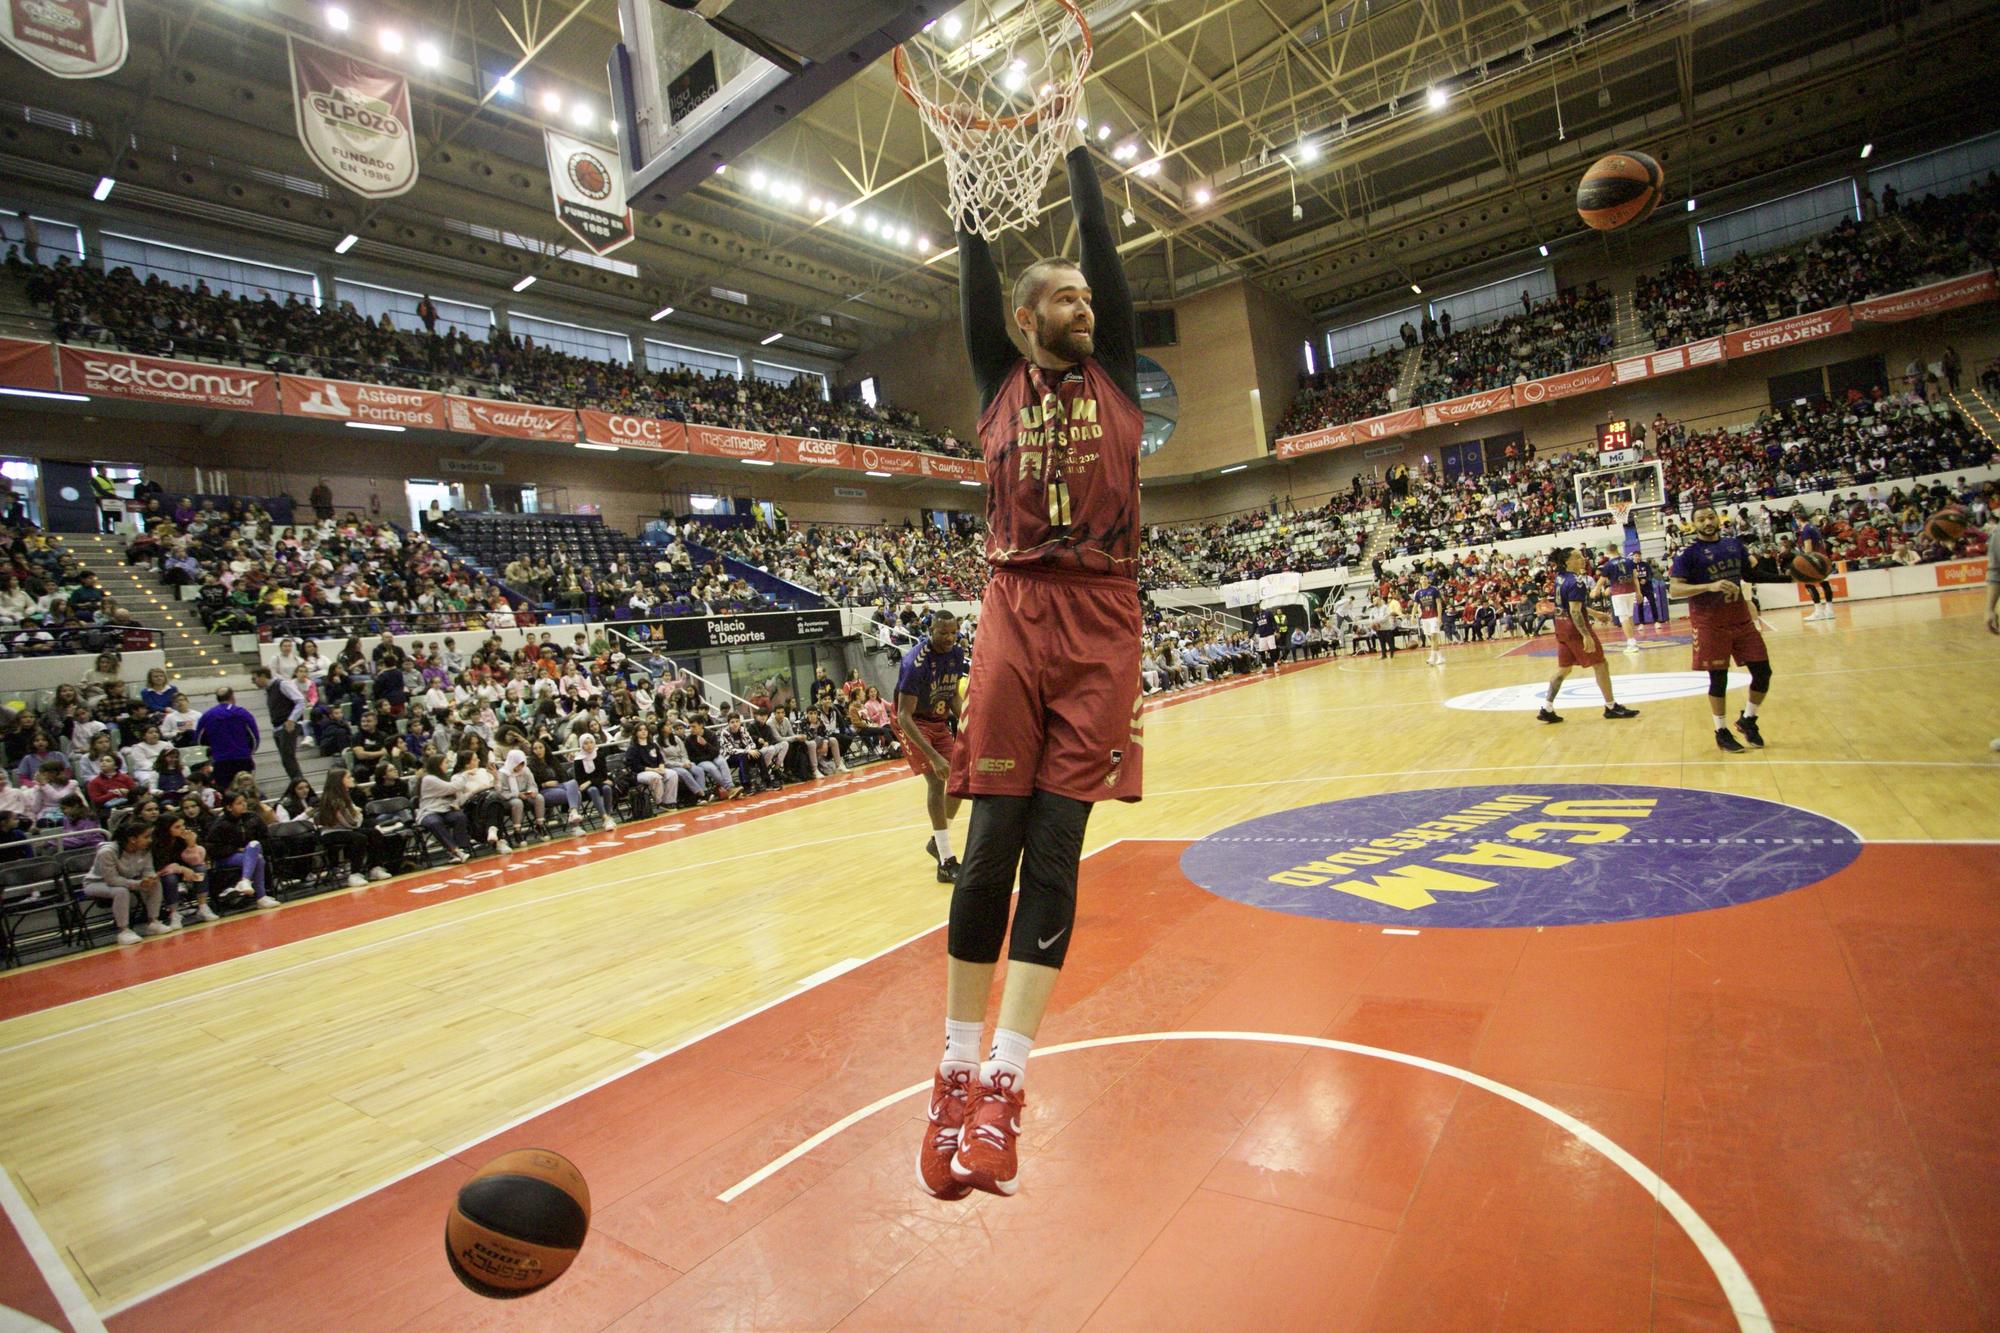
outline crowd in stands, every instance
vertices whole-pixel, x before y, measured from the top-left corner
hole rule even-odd
[[[462,652],[456,639],[349,638],[340,651],[322,656],[313,640],[280,639],[274,660],[252,676],[263,697],[247,709],[225,689],[208,710],[196,713],[164,669],[154,669],[134,694],[118,654],[104,653],[80,682],[0,708],[0,747],[8,779],[0,789],[0,863],[87,852],[66,874],[74,893],[109,904],[121,944],[234,910],[276,907],[286,892],[365,883],[487,849],[499,853],[670,809],[738,798],[848,771],[849,765],[899,755],[891,705],[856,672],[838,683],[821,667],[803,699],[780,680],[756,687],[745,702],[713,704],[703,683],[654,650],[576,631],[565,644],[546,631],[510,651],[493,635]],[[281,792],[258,787],[255,756],[268,729],[289,776]],[[297,759],[308,745],[333,762],[319,782],[308,781]]]
[[[1150,528],[1145,546],[1149,558],[1145,586],[1213,586],[1283,572],[1300,572],[1360,562],[1366,543],[1369,508],[1363,497],[1368,493],[1358,489],[1352,493],[1335,496],[1322,506],[1302,511],[1257,511],[1220,522]]]
[[[1887,191],[1880,220],[1861,224],[1847,217],[1828,232],[1794,248],[1758,254],[1740,253],[1725,263],[1707,268],[1680,261],[1658,274],[1639,276],[1635,286],[1635,307],[1642,327],[1650,331],[1657,345],[1666,346],[1908,288],[1994,264],[2000,232],[2000,180],[1990,177],[1976,188],[1942,197],[1929,196],[1903,206]]]
[[[258,631],[324,638],[385,629],[401,633],[418,627],[511,628],[535,620],[532,608],[516,608],[500,584],[414,534],[402,534],[392,525],[351,513],[307,523],[279,525],[256,499],[167,498],[148,483],[141,483],[140,535],[126,548],[126,563],[151,565],[169,588],[195,587],[194,608],[205,628],[218,633]]]
[[[1405,354],[1402,349],[1392,349],[1338,364],[1302,378],[1300,388],[1276,431],[1279,438],[1314,431],[1324,427],[1362,420],[1391,410],[1391,398],[1401,372]]]
[[[94,573],[84,569],[72,554],[53,543],[28,518],[26,509],[5,478],[0,478],[0,611],[0,659],[76,653],[149,646],[152,638],[135,616],[106,593]]]
[[[1994,444],[1978,435],[1953,407],[1927,403],[1913,394],[1852,393],[1840,400],[1809,400],[1762,412],[1751,424],[1698,432],[1657,418],[1653,425],[1654,444],[1664,465],[1668,493],[1692,505],[1823,491],[1850,484],[1868,485],[1887,478],[1905,478],[1981,466],[1995,458]]]
[[[833,605],[852,606],[979,599],[987,582],[982,535],[971,525],[947,531],[930,524],[898,526],[788,525],[780,532],[762,526],[720,527],[689,523],[684,530],[689,540],[741,560],[785,581],[819,594]]]
[[[594,408],[722,426],[974,457],[977,451],[950,435],[926,431],[914,415],[888,405],[871,406],[858,398],[824,399],[819,381],[804,375],[787,385],[677,368],[655,372],[638,365],[580,357],[495,329],[483,340],[455,328],[438,331],[434,312],[423,329],[397,329],[387,313],[372,321],[343,299],[316,306],[289,293],[284,301],[215,292],[202,280],[187,287],[121,267],[105,273],[60,256],[52,266],[27,265],[10,249],[7,266],[22,279],[28,300],[48,311],[58,341],[103,343],[145,355],[239,362],[279,371],[557,406]]]
[[[1523,294],[1523,313],[1451,332],[1447,323],[1440,337],[1423,345],[1421,366],[1412,397],[1414,403],[1434,402],[1543,377],[1607,361],[1614,344],[1614,306],[1611,294],[1593,284],[1583,289],[1566,289],[1537,304]]]

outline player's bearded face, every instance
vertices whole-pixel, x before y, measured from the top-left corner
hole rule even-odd
[[[1719,518],[1713,510],[1703,509],[1692,516],[1693,526],[1702,540],[1712,540],[1718,536],[1720,531]]]
[[[1046,291],[1034,310],[1035,341],[1045,351],[1060,360],[1074,364],[1090,356],[1094,347],[1094,315],[1087,290],[1078,286],[1060,285]]]

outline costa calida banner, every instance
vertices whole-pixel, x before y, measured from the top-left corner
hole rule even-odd
[[[334,180],[366,198],[388,198],[407,192],[419,177],[407,80],[399,74],[339,52],[287,36],[297,129],[308,156]]]
[[[546,156],[556,215],[563,227],[596,254],[603,255],[628,243],[635,237],[633,218],[626,201],[626,184],[618,153],[551,128],[545,129]]]
[[[125,61],[128,47],[123,0],[7,0],[0,4],[0,41],[32,64],[60,78],[92,78],[118,71]]]

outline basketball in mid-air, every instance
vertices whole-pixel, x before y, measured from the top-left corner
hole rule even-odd
[[[1791,570],[1795,578],[1802,582],[1815,583],[1826,581],[1832,566],[1825,556],[1817,552],[1798,552],[1792,559]]]
[[[1586,171],[1577,189],[1577,209],[1584,223],[1600,231],[1614,231],[1640,223],[1654,211],[1662,197],[1664,177],[1658,162],[1641,152],[1618,152],[1599,159]]]
[[[445,1229],[447,1255],[453,1272],[468,1289],[494,1299],[510,1299],[538,1292],[564,1274],[576,1256],[588,1232],[591,1207],[588,1188],[578,1169],[561,1155],[541,1149],[520,1149],[501,1154],[476,1172],[460,1190]]]
[[[1923,527],[1925,535],[1941,545],[1952,546],[1962,537],[1968,525],[1966,512],[1960,507],[1950,506],[1930,516]]]

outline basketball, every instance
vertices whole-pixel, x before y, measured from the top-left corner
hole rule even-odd
[[[1791,565],[1793,575],[1801,582],[1816,583],[1824,581],[1829,575],[1831,568],[1829,561],[1822,555],[1816,552],[1800,552],[1794,556]]]
[[[1965,511],[1957,506],[1951,506],[1932,515],[1927,519],[1923,530],[1925,535],[1941,545],[1950,546],[1956,543],[1966,530],[1967,522]]]
[[[1577,209],[1583,221],[1594,229],[1610,232],[1633,225],[1649,217],[1662,198],[1663,174],[1658,162],[1645,154],[1620,152],[1602,157],[1588,169],[1579,184],[1577,192]]]
[[[446,1252],[453,1272],[468,1289],[492,1299],[511,1299],[538,1292],[561,1276],[574,1260],[586,1236],[591,1215],[588,1186],[573,1164],[558,1154],[537,1148],[509,1151],[487,1163],[462,1186],[445,1225]]]

